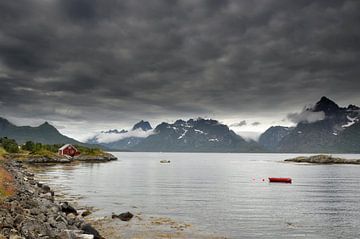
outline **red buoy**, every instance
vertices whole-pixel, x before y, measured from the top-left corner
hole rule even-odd
[[[282,183],[292,183],[292,179],[290,178],[283,178],[269,177],[268,180],[269,178],[269,182]]]

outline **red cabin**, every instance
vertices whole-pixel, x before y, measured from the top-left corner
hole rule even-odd
[[[61,148],[60,147],[58,151],[59,155],[67,155],[73,157],[79,155],[80,153],[73,145],[69,144],[67,144],[63,145]]]

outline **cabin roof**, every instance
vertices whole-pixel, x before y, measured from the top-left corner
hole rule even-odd
[[[59,150],[63,150],[69,146],[73,147],[76,151],[77,150],[73,145],[69,144],[67,144],[63,145],[60,149],[59,147]]]

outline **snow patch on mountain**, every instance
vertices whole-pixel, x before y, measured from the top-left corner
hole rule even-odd
[[[347,116],[347,118],[349,121],[345,124],[340,127],[345,128],[346,128],[351,126],[357,122],[358,122],[358,118],[356,117],[353,118],[349,116]]]
[[[182,139],[186,134],[188,131],[189,130],[184,130],[183,134],[178,137],[178,139]]]
[[[193,130],[197,133],[204,134],[206,135],[206,133],[204,133],[204,131],[196,129]]]
[[[219,139],[215,138],[211,138],[207,141],[214,142],[219,142]]]

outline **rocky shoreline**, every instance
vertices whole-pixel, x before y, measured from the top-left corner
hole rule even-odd
[[[34,179],[34,174],[28,171],[25,164],[21,162],[12,160],[7,160],[3,165],[14,178],[16,193],[0,203],[0,239],[6,238],[15,239],[37,239],[41,238],[68,239],[95,239],[102,238],[96,229],[89,224],[85,222],[84,217],[89,213],[83,213],[79,212],[67,202],[57,202],[54,198],[54,192],[50,187],[39,182]]]
[[[48,156],[31,156],[21,161],[31,164],[51,164],[78,162],[92,162],[90,163],[99,162],[105,162],[117,160],[117,158],[113,155],[109,153],[105,153],[101,155],[88,155],[84,154],[77,156],[73,157],[69,157],[54,155],[50,157]]]
[[[310,156],[308,157],[302,156],[290,159],[286,159],[285,162],[308,163],[319,164],[360,164],[360,159],[346,159],[337,157],[333,157],[330,155],[313,155],[315,156]]]

